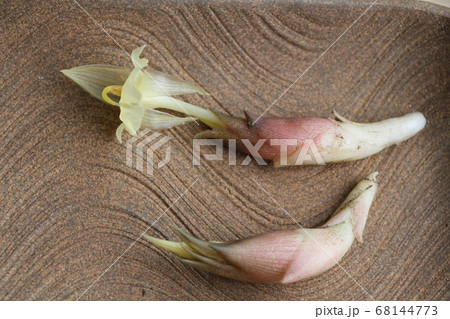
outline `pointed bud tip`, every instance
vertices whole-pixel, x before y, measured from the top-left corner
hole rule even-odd
[[[74,70],[70,69],[64,69],[59,71],[67,77],[74,81],[74,77],[76,74],[77,73],[72,71]]]
[[[152,243],[156,243],[154,242],[158,241],[158,239],[154,237],[144,234],[142,237],[147,241]]]
[[[261,116],[258,116],[248,111],[244,110],[244,112],[243,110],[247,124],[249,128],[255,125]]]
[[[376,178],[379,173],[378,171],[375,171],[373,172],[366,177],[366,179],[371,180],[369,181],[377,182],[377,178]]]
[[[179,232],[183,233],[183,232],[180,228],[175,225],[172,225],[171,227],[176,233],[180,233]]]

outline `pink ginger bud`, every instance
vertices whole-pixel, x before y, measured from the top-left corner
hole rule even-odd
[[[355,238],[361,243],[367,216],[377,189],[376,177],[378,173],[374,172],[361,181],[357,185],[329,220],[321,228],[311,229],[298,229],[277,231],[231,242],[215,242],[201,240],[176,228],[176,230],[182,241],[178,242],[167,241],[144,235],[145,239],[172,252],[179,260],[188,265],[199,270],[242,281],[272,283],[291,283],[323,273],[333,267],[345,254],[351,246]]]
[[[334,111],[336,119],[324,118],[290,118],[258,117],[244,110],[245,119],[230,116],[219,113],[215,113],[222,124],[218,127],[197,134],[195,138],[213,138],[226,140],[235,139],[237,150],[247,154],[252,154],[248,147],[249,141],[252,146],[259,145],[258,155],[264,159],[273,161],[274,167],[294,165],[308,165],[321,164],[362,159],[379,152],[385,148],[403,141],[413,136],[424,128],[426,120],[422,113],[418,112],[410,113],[400,117],[367,124],[351,122]],[[247,139],[247,145],[243,142]]]

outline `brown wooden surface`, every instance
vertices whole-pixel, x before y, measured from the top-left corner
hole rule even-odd
[[[366,122],[379,120],[417,110],[424,113],[428,121],[425,130],[413,138],[365,160],[322,167],[295,167],[279,169],[257,166],[228,166],[226,160],[192,167],[192,136],[206,127],[193,124],[163,132],[171,137],[172,161],[151,177],[125,165],[125,147],[115,140],[114,132],[119,123],[118,110],[94,100],[58,71],[82,64],[98,63],[131,66],[129,58],[73,1],[3,1],[0,6],[0,93],[0,299],[74,300],[113,299],[158,300],[370,300],[354,280],[376,299],[449,299],[449,142],[449,9],[421,2],[378,2],[267,112],[272,116],[328,116],[333,107],[352,120]],[[186,96],[185,101],[241,116],[243,108],[260,115],[369,5],[355,2],[316,5],[295,0],[276,5],[270,2],[198,2],[84,1],[79,2],[127,52],[146,43],[145,55],[152,66],[203,86],[212,96]],[[369,215],[363,244],[355,244],[340,263],[353,279],[337,266],[320,276],[288,286],[241,283],[192,270],[143,240],[139,240],[97,281],[100,275],[165,211],[147,234],[175,240],[172,224],[208,240],[231,240],[262,232],[295,227],[294,221],[254,184],[253,177],[303,226],[314,227],[325,221],[363,175],[379,169],[380,191]],[[183,198],[171,205],[198,178]],[[238,164],[245,157],[238,154]]]

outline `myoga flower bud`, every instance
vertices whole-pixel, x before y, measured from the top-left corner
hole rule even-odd
[[[229,140],[236,140],[236,148],[243,153],[251,154],[247,146],[243,141],[249,142],[252,146],[259,145],[257,154],[264,159],[273,161],[274,167],[294,165],[309,165],[358,160],[372,155],[379,152],[385,148],[403,141],[413,136],[424,128],[426,120],[422,113],[418,112],[410,113],[398,118],[392,118],[378,122],[365,124],[352,122],[346,119],[334,111],[336,119],[326,118],[290,118],[258,117],[245,111],[245,118],[239,118],[219,113],[214,113],[221,122],[221,126],[197,134],[195,138],[211,138]]]
[[[355,238],[362,243],[362,236],[368,214],[377,189],[376,177],[378,173],[374,172],[361,181],[357,185],[329,220],[321,228],[311,229],[299,229],[278,231],[264,234],[232,242],[216,242],[200,240],[178,229],[175,229],[182,241],[178,242],[167,241],[144,235],[145,239],[172,252],[179,260],[188,265],[199,270],[242,281],[272,283],[290,283],[321,274],[336,265],[349,249]]]
[[[364,124],[349,121],[335,112],[336,119],[320,118],[278,118],[258,117],[245,111],[245,119],[222,114],[187,103],[172,97],[174,95],[196,93],[208,95],[201,87],[148,67],[148,59],[140,57],[144,47],[134,49],[131,55],[134,69],[130,70],[114,66],[94,65],[76,67],[62,72],[95,97],[103,101],[120,107],[120,119],[123,123],[117,128],[116,135],[120,142],[124,128],[131,135],[135,135],[139,129],[145,128],[156,129],[166,129],[198,119],[212,129],[198,134],[196,138],[216,138],[225,140],[236,139],[237,150],[254,155],[248,148],[248,143],[258,147],[258,156],[273,161],[275,167],[289,165],[320,164],[361,159],[376,153],[389,146],[408,139],[424,128],[426,121],[423,115],[418,112],[374,123]],[[167,113],[167,109],[184,115],[180,116]]]

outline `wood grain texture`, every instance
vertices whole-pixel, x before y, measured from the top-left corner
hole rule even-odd
[[[258,166],[254,161],[248,166],[227,166],[227,159],[192,167],[192,137],[205,127],[193,124],[164,131],[171,139],[172,161],[151,176],[125,166],[125,147],[115,140],[114,131],[119,124],[118,111],[91,98],[58,71],[78,65],[97,63],[131,66],[128,55],[72,1],[5,1],[0,6],[0,124],[0,298],[4,300],[96,300],[369,300],[355,280],[377,300],[449,299],[449,193],[450,9],[416,1],[378,1],[267,113],[272,116],[328,116],[333,108],[354,121],[371,122],[417,110],[424,113],[428,121],[425,131],[405,142],[362,161],[315,167],[275,168]],[[174,2],[130,1],[84,1],[79,2],[127,52],[144,44],[152,66],[203,86],[212,96],[185,96],[183,100],[238,116],[245,109],[260,115],[367,7],[369,2],[333,2],[291,1],[280,3],[265,1],[244,2],[204,1]],[[208,240],[230,240],[268,231],[295,227],[295,222],[254,184],[253,177],[303,226],[313,227],[325,221],[362,176],[379,169],[380,192],[371,210],[362,244],[355,244],[340,263],[354,280],[338,267],[312,279],[288,285],[270,285],[241,283],[192,270],[141,239],[123,253],[153,223],[147,234],[174,240],[172,224]],[[120,255],[124,254],[99,280],[95,281]],[[196,179],[200,178],[180,200],[173,204]],[[238,164],[246,157],[237,155]]]

